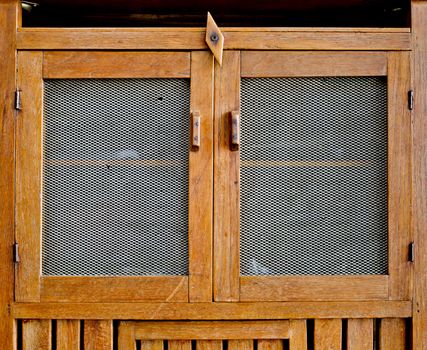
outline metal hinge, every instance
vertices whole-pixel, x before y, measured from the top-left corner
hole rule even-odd
[[[20,260],[19,255],[19,247],[18,243],[14,243],[13,246],[13,259],[14,263],[19,263]]]
[[[409,90],[411,91],[408,91],[408,108],[409,110],[413,110],[414,106],[414,94],[413,90]]]
[[[17,110],[21,110],[21,90],[16,90],[15,93],[15,109]]]
[[[412,242],[409,244],[408,257],[408,261],[413,262],[414,262],[415,258],[415,246],[414,242]]]

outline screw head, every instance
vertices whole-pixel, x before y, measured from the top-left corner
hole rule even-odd
[[[212,42],[217,42],[219,40],[219,36],[215,33],[211,34],[210,38]]]

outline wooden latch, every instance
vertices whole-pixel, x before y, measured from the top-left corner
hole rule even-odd
[[[209,11],[207,15],[207,20],[206,35],[205,40],[215,58],[220,66],[222,63],[222,59],[224,43],[224,37],[214,20]]]

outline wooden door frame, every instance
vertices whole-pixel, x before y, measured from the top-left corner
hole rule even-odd
[[[275,301],[388,300],[411,300],[412,265],[408,260],[407,250],[412,238],[411,213],[411,113],[407,105],[407,94],[411,87],[410,54],[405,51],[398,52],[308,51],[301,52],[297,51],[225,51],[224,61],[220,71],[216,73],[216,90],[215,137],[215,223],[214,293],[216,301],[235,301],[252,302]],[[388,254],[389,270],[387,275],[333,276],[239,276],[239,187],[239,152],[230,151],[229,142],[229,113],[234,110],[239,110],[240,78],[307,77],[313,76],[387,76],[388,116],[388,214]]]
[[[22,109],[18,114],[16,129],[16,240],[20,245],[21,262],[16,266],[15,300],[19,302],[149,302],[171,302],[210,301],[212,292],[211,254],[212,248],[212,130],[213,57],[208,51],[188,52],[83,52],[69,51],[65,52],[19,51],[18,56],[18,89],[22,90]],[[82,78],[102,78],[191,78],[190,111],[198,111],[201,115],[201,126],[202,142],[197,152],[189,152],[189,276],[88,277],[77,276],[41,276],[41,205],[42,181],[43,79]]]

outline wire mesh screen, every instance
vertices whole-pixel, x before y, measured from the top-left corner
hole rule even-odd
[[[244,78],[241,82],[241,162],[240,173],[241,185],[240,214],[241,224],[240,233],[241,275],[320,275],[388,274],[387,248],[387,85],[385,77],[343,77],[311,78]]]
[[[69,80],[45,80],[44,108],[43,232],[42,269],[43,275],[187,275],[188,270],[188,120],[190,101],[190,83],[188,79],[69,79]]]

